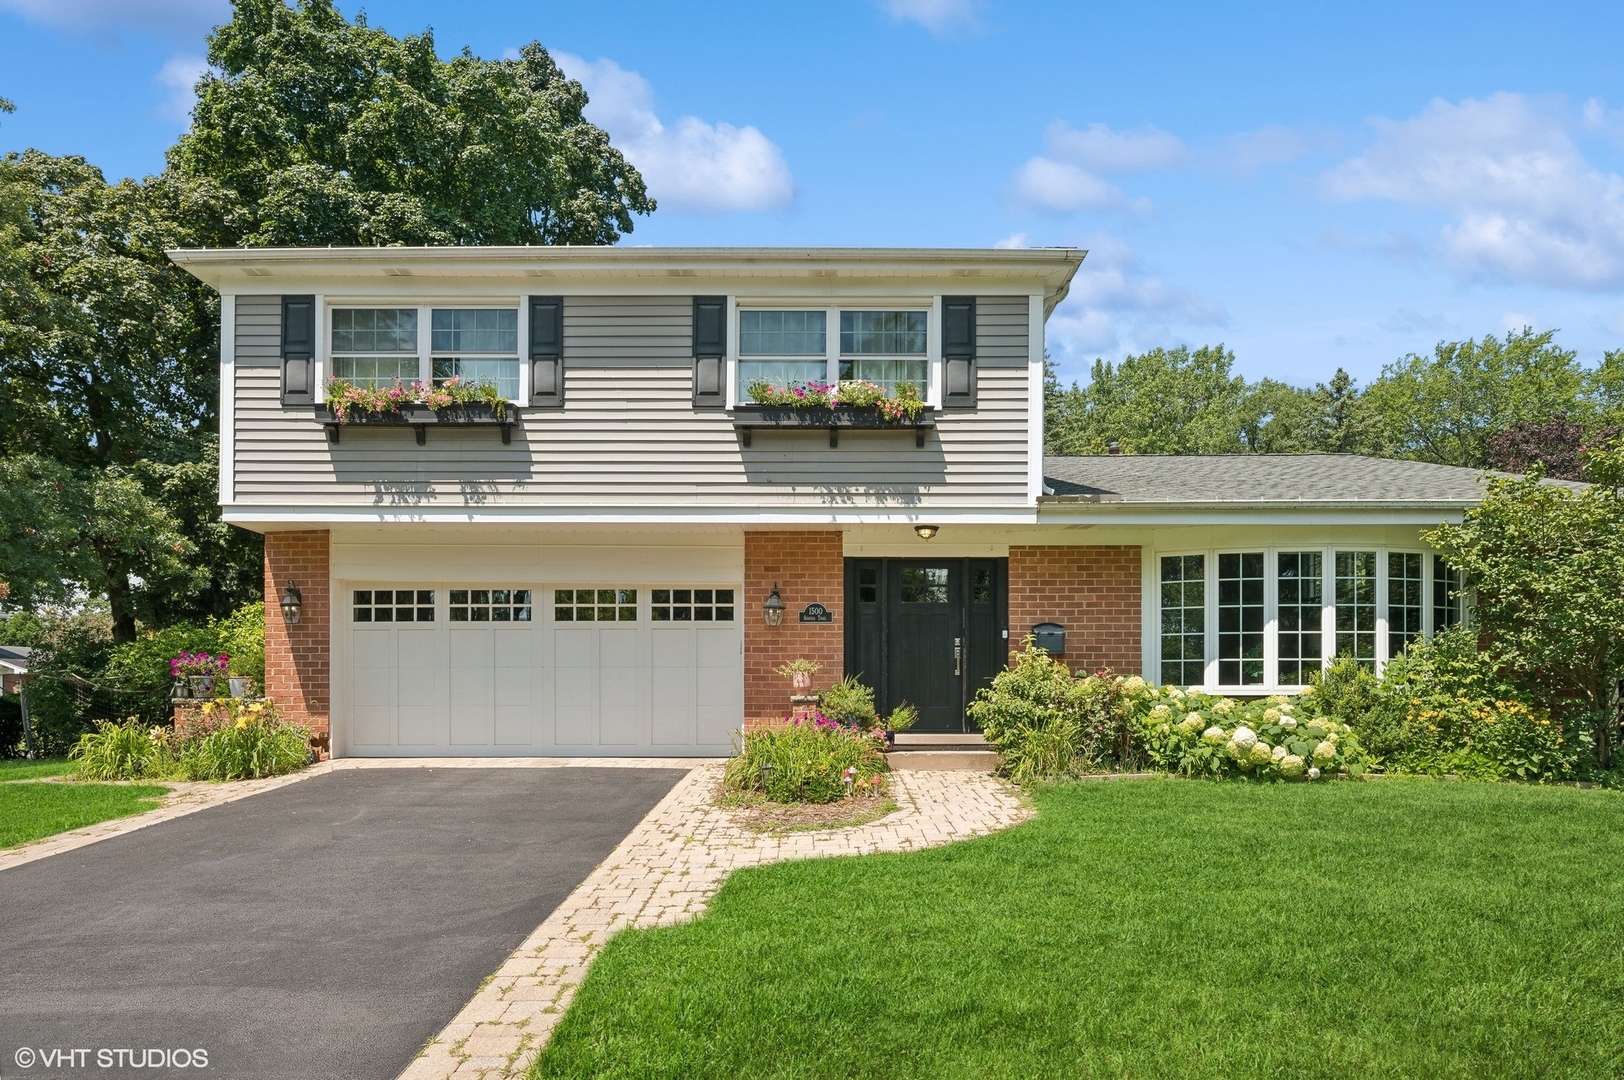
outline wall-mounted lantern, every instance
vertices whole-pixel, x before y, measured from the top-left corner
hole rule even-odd
[[[288,581],[280,600],[280,606],[286,621],[290,625],[299,623],[302,610],[302,594],[294,582]]]
[[[778,589],[778,584],[775,582],[771,591],[764,604],[763,614],[766,625],[775,627],[781,625],[784,616],[785,606]]]
[[[939,526],[922,524],[914,526],[914,531],[919,538],[923,540],[928,541],[935,537],[939,531]]]

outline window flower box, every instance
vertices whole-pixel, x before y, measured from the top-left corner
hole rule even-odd
[[[511,443],[511,430],[518,412],[488,384],[465,384],[455,377],[436,387],[418,381],[407,386],[398,382],[391,388],[381,389],[359,387],[339,379],[329,379],[324,406],[315,407],[315,419],[324,426],[329,443],[339,443],[341,427],[352,425],[412,426],[418,445],[425,445],[428,426],[499,426],[503,444]]]
[[[835,406],[831,407],[792,407],[765,405],[740,405],[731,410],[730,417],[744,447],[751,447],[753,432],[761,430],[827,429],[830,447],[838,447],[839,432],[843,429],[913,431],[916,447],[924,447],[926,432],[937,427],[933,409],[926,407],[912,420],[893,421],[874,407]]]

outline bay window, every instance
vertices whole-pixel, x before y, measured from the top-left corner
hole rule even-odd
[[[1158,553],[1153,564],[1158,609],[1152,646],[1160,682],[1221,692],[1271,692],[1297,689],[1340,656],[1350,656],[1375,672],[1412,642],[1463,620],[1462,586],[1457,574],[1440,559],[1412,550],[1325,548]]]

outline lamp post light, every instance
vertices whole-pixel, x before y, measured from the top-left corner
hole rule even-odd
[[[780,595],[776,581],[764,604],[763,612],[766,625],[775,627],[782,625],[785,609],[785,605]]]
[[[280,606],[287,623],[291,625],[298,624],[300,620],[302,609],[302,594],[294,582],[288,581],[280,600]]]

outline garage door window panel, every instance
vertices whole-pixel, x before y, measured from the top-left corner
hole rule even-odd
[[[352,590],[352,621],[358,623],[433,623],[435,616],[435,590],[409,589],[375,589],[371,590]]]
[[[454,589],[449,591],[448,619],[455,623],[530,623],[533,617],[532,591],[528,589],[502,588],[484,589]]]
[[[554,622],[637,622],[638,590],[633,588],[594,588],[590,589],[558,589],[554,591]]]
[[[735,605],[734,590],[707,588],[662,588],[651,590],[651,621],[658,623],[731,623],[734,619]]]

